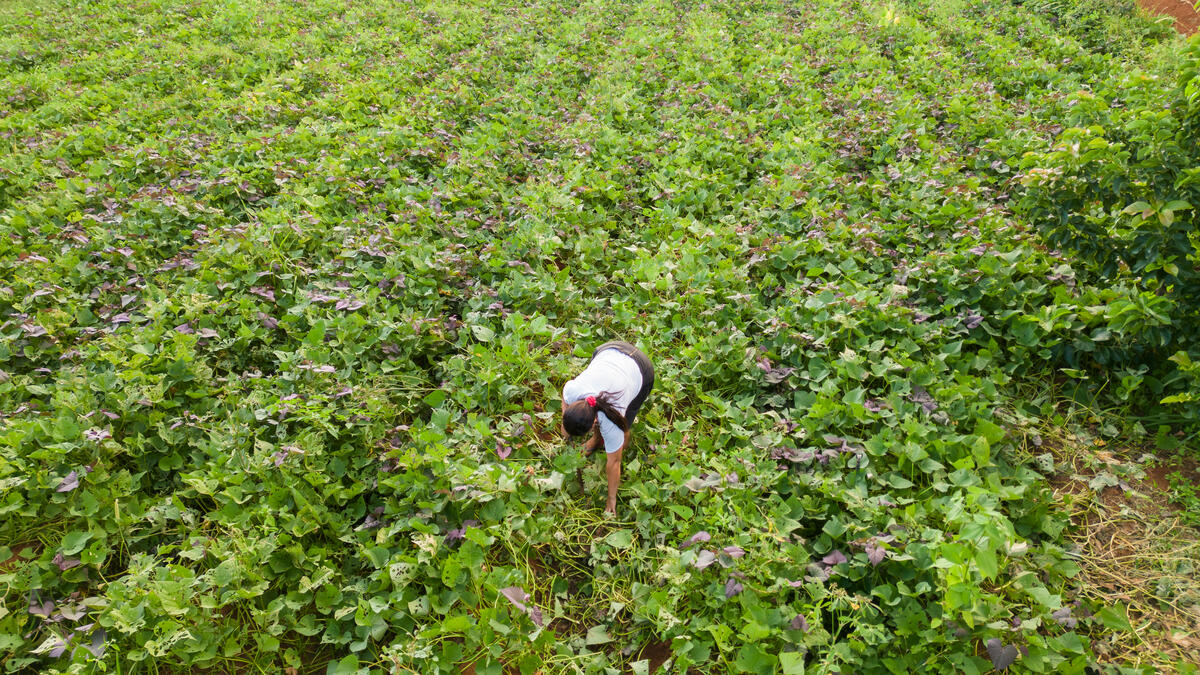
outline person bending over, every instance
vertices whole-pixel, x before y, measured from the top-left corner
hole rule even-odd
[[[571,437],[582,437],[590,432],[591,436],[585,445],[585,452],[588,456],[603,444],[606,454],[605,470],[608,485],[606,512],[615,515],[616,495],[620,480],[623,451],[630,441],[631,425],[654,384],[654,372],[651,362],[641,351],[628,342],[614,341],[603,344],[596,349],[586,369],[563,386],[562,430]]]

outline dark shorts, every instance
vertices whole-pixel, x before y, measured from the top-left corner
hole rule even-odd
[[[625,413],[627,423],[632,424],[647,396],[651,392],[654,382],[654,372],[652,364],[646,355],[630,343],[622,341],[611,341],[600,346],[593,352],[593,358],[602,351],[609,349],[615,349],[631,357],[637,364],[643,379],[641,388],[628,407]]]

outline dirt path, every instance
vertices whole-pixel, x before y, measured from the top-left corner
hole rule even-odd
[[[1200,29],[1200,16],[1190,2],[1183,0],[1137,0],[1139,5],[1151,13],[1174,17],[1176,30],[1185,35],[1190,35]]]

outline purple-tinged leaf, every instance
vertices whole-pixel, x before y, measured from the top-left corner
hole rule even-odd
[[[838,564],[847,562],[848,560],[844,553],[837,549],[835,549],[829,554],[825,556],[822,560],[823,563],[830,566],[834,566]]]
[[[1006,670],[1016,659],[1019,653],[1016,647],[1012,645],[1004,645],[999,638],[990,638],[986,644],[988,653],[995,669],[999,671]]]
[[[111,420],[115,420],[121,418],[118,414],[105,410],[100,410],[99,413],[107,417]]]
[[[309,299],[314,302],[321,303],[334,301],[338,299],[336,296],[317,291],[310,291],[308,294]]]
[[[69,558],[65,558],[61,552],[60,552],[55,555],[52,561],[61,571],[65,571],[81,564],[80,559]]]
[[[500,591],[510,602],[519,609],[527,613],[536,625],[540,626],[544,626],[544,620],[540,608],[530,603],[531,597],[521,587],[507,587]]]
[[[966,317],[963,322],[964,326],[968,329],[973,329],[979,326],[983,320],[983,316],[973,314]]]
[[[740,547],[735,545],[733,546],[729,546],[722,549],[722,552],[731,557],[736,559],[744,556],[746,552]]]
[[[275,302],[276,298],[274,290],[264,286],[256,286],[251,288],[249,292],[259,296],[271,302]]]
[[[127,313],[119,313],[111,318],[109,322],[114,325],[118,325],[124,323],[129,323],[131,320],[131,316]]]
[[[816,563],[811,563],[806,567],[806,571],[810,577],[822,582],[829,579],[832,574],[832,566]]]
[[[175,331],[181,334],[190,334],[194,333],[194,330],[189,323],[186,322],[175,327]]]
[[[797,614],[792,620],[789,625],[790,630],[799,630],[806,633],[811,629],[805,615]]]
[[[803,586],[806,582],[803,580],[793,580],[788,582],[788,585],[793,588],[798,588]]]
[[[202,338],[214,338],[218,337],[218,333],[214,330],[210,328],[205,328],[198,331],[197,335]]]
[[[353,388],[348,386],[335,393],[334,397],[335,399],[344,397],[349,395],[353,393]]]
[[[981,244],[968,250],[975,255],[983,255],[987,249],[985,245]],[[993,162],[993,167],[995,164]]]
[[[111,437],[111,432],[106,429],[91,428],[84,431],[83,433],[84,437],[93,442],[98,442]]]
[[[48,600],[42,603],[31,601],[28,610],[29,614],[48,619],[55,609],[55,605],[53,601]]]
[[[365,306],[365,302],[362,301],[355,298],[347,298],[338,301],[335,306],[335,309],[340,310],[353,311]]]
[[[867,545],[865,550],[867,554],[869,563],[873,566],[878,566],[887,556],[887,551],[876,543],[872,543]]]
[[[880,412],[888,407],[887,403],[876,399],[866,399],[863,404],[866,409],[871,412]]]
[[[796,368],[792,367],[775,367],[766,356],[762,356],[757,362],[758,367],[764,371],[766,382],[773,384],[777,384],[785,380],[791,373],[795,372]]]
[[[262,325],[271,330],[278,328],[278,320],[271,316],[263,312],[259,312],[258,317]]]
[[[690,537],[682,543],[679,547],[680,550],[685,550],[698,543],[704,543],[711,540],[711,535],[706,531],[701,530]]]
[[[1069,630],[1075,630],[1079,620],[1072,615],[1072,611],[1070,607],[1064,607],[1051,613],[1051,617],[1061,625]]]
[[[74,470],[67,474],[56,488],[56,492],[62,493],[72,491],[79,487],[78,472]]]
[[[525,603],[529,596],[521,587],[508,587],[500,590],[501,594],[512,602],[515,606],[524,611],[528,609]]]
[[[93,633],[90,644],[84,646],[97,659],[102,658],[106,650],[105,639],[106,641],[106,629],[100,628]]]
[[[938,409],[938,405],[936,401],[928,391],[923,387],[915,384],[912,389],[912,394],[907,398],[913,402],[918,403],[928,412],[932,412]]]
[[[744,586],[732,576],[730,576],[727,581],[725,587],[725,595],[726,599],[730,599],[744,590]]]
[[[716,560],[716,555],[713,551],[707,550],[701,550],[698,554],[694,566],[698,569],[702,570],[713,564]]]
[[[64,654],[69,646],[69,640],[73,637],[74,633],[70,633],[65,641],[61,638],[57,639],[52,648],[46,654],[51,658],[58,658]]]
[[[512,449],[507,444],[502,441],[498,441],[496,446],[496,450],[497,456],[501,459],[505,459],[511,455]]]

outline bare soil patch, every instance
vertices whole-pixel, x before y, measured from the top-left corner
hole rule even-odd
[[[1174,19],[1176,30],[1181,34],[1190,35],[1200,29],[1200,15],[1192,5],[1184,0],[1137,0],[1140,6],[1153,14],[1169,16]]]

